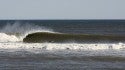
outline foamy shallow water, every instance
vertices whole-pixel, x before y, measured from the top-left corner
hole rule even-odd
[[[23,69],[30,70],[42,70],[40,69],[47,70],[55,70],[60,69],[65,70],[85,70],[83,69],[90,70],[99,70],[101,69],[106,70],[117,69],[124,70],[125,60],[125,48],[124,43],[110,44],[87,44],[69,43],[65,43],[61,44],[57,43],[32,43],[14,42],[4,42],[0,43],[0,69],[7,70],[11,69],[18,70],[25,70]]]
[[[97,55],[98,56],[102,55],[101,56],[107,55],[120,56],[125,56],[125,45],[124,43],[110,44],[105,44],[107,43],[103,44],[100,43],[96,44],[86,44],[70,43],[30,43],[14,42],[7,42],[9,43],[5,42],[7,43],[0,43],[0,51],[5,52],[12,51],[10,52],[21,51],[25,51],[33,53],[45,53],[47,52],[59,54],[76,54],[93,56]]]

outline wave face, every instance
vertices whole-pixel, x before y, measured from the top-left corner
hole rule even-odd
[[[99,35],[91,35],[77,34],[69,34],[55,33],[41,32],[35,32],[37,33],[28,34],[23,40],[23,42],[34,43],[40,43],[44,42],[55,43],[64,43],[68,42],[66,43],[70,42],[85,43],[101,43],[99,42],[107,43],[120,42],[124,42],[125,41],[125,37],[123,36],[113,36]]]

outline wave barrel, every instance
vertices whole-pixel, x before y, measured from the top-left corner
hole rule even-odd
[[[68,34],[54,33],[42,32],[38,32],[36,33],[28,34],[23,40],[23,42],[30,43],[42,43],[46,42],[53,43],[64,43],[68,42],[69,44],[69,42],[84,43],[103,43],[101,42],[106,43],[111,43],[120,42],[124,42],[125,40],[125,36],[121,36],[109,35],[110,36],[106,35],[93,35],[79,34]]]

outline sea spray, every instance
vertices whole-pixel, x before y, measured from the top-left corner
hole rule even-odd
[[[24,23],[17,21],[13,23],[8,23],[2,27],[1,26],[0,32],[2,33],[6,33],[13,34],[14,33],[25,34],[37,31],[41,31],[41,32],[45,31],[45,32],[49,31],[49,32],[54,30],[50,29],[49,29],[43,26],[39,26],[34,24],[28,23]]]

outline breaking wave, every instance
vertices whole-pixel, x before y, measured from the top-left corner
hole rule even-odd
[[[8,23],[8,24],[2,27],[1,26],[0,33],[0,42],[19,42],[34,43],[46,43],[44,42],[53,43],[115,43],[124,42],[125,40],[125,36],[117,36],[109,35],[111,36],[101,35],[95,35],[89,34],[91,35],[83,34],[67,34],[55,32],[54,33],[53,29],[37,25],[33,24],[25,23],[25,24],[18,22],[14,22],[16,23],[11,24],[13,23]]]
[[[33,24],[28,24],[30,23],[23,24],[19,22],[14,22],[16,23],[7,23],[7,25],[6,25],[2,27],[1,26],[0,33],[0,42],[22,42],[23,40],[23,38],[26,38],[24,37],[31,33],[40,32],[54,32],[52,29],[41,26],[40,26]]]
[[[22,25],[18,23],[13,23],[15,24],[9,24],[3,27],[0,31],[0,49],[26,49],[24,50],[30,49],[47,50],[79,50],[77,51],[86,50],[96,50],[113,49],[124,49],[125,47],[124,40],[125,42],[125,37],[123,36],[109,36],[101,35],[97,35],[75,34],[66,34],[55,32],[51,29],[40,26],[40,27],[36,25],[37,26],[33,25],[27,24]]]

